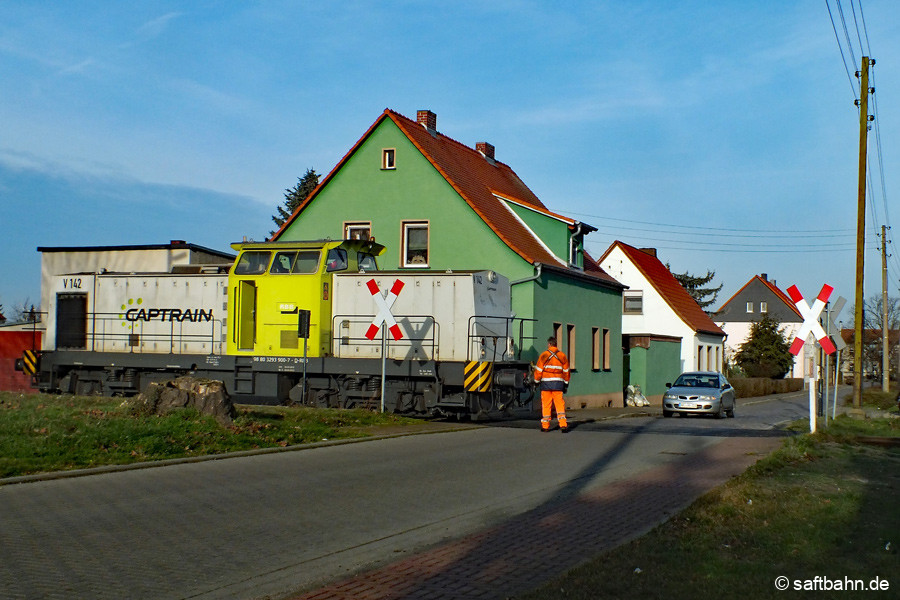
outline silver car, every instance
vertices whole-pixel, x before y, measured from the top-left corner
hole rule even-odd
[[[668,389],[663,398],[663,417],[671,417],[674,413],[687,414],[711,414],[721,418],[726,415],[730,418],[734,418],[735,398],[734,390],[722,373],[709,371],[682,373],[673,384],[667,383]]]

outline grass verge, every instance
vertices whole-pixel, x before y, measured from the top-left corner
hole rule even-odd
[[[900,586],[897,570],[900,541],[900,511],[896,510],[900,492],[900,449],[858,443],[859,436],[900,437],[900,419],[858,420],[840,417],[826,431],[792,437],[778,450],[735,479],[700,498],[686,510],[644,536],[591,561],[531,593],[517,596],[517,600],[624,598],[665,598],[669,600],[717,597],[783,598],[796,596],[795,586],[817,593],[809,597],[861,597],[833,587],[849,585],[844,578],[869,584],[877,578],[888,583],[891,591],[867,592],[877,597],[895,597]],[[787,577],[790,592],[779,591],[774,584],[779,576]]]
[[[398,427],[408,427],[422,421],[363,410],[316,409],[284,407],[240,406],[232,427],[222,427],[211,417],[205,417],[192,410],[181,410],[166,416],[137,416],[118,398],[62,396],[0,392],[0,477],[10,477],[36,473],[214,454],[270,447],[283,447],[331,439],[365,437]]]

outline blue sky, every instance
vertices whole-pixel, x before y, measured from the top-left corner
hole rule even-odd
[[[387,106],[414,119],[417,108],[437,112],[439,131],[468,145],[487,140],[550,209],[596,226],[587,247],[597,257],[615,238],[637,246],[657,246],[660,258],[679,271],[716,271],[721,303],[756,274],[766,272],[783,290],[795,283],[810,298],[826,281],[853,304],[858,132],[854,93],[827,9],[837,10],[836,0],[791,2],[702,1],[562,2],[495,1],[421,2],[39,2],[5,0],[0,6],[0,208],[5,251],[0,254],[0,305],[39,300],[39,246],[145,244],[179,239],[221,250],[244,237],[263,240],[274,225],[270,218],[288,188],[310,167],[325,175]],[[900,157],[900,26],[893,1],[864,1],[865,47],[877,61],[874,71],[882,163],[877,162],[873,135],[870,144],[874,197],[868,219],[866,296],[880,292],[881,267],[872,225],[888,224]],[[862,28],[858,1],[843,0],[842,6],[858,70],[861,54],[853,14]],[[900,255],[894,255],[889,273],[894,296],[900,279]],[[851,62],[839,15],[834,13],[847,64]]]

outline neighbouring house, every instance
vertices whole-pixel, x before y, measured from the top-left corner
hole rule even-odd
[[[713,314],[713,319],[728,335],[725,351],[726,357],[730,364],[734,364],[733,359],[740,347],[749,337],[751,325],[760,320],[765,315],[778,323],[790,343],[802,325],[804,319],[793,302],[787,294],[777,287],[775,280],[769,280],[766,272],[752,278]],[[793,378],[803,378],[803,352],[794,357],[793,367],[786,377]]]
[[[27,393],[36,392],[31,386],[30,374],[16,370],[16,361],[22,359],[26,350],[36,352],[40,350],[44,330],[44,326],[35,316],[32,320],[20,323],[0,324],[0,391],[11,391]]]
[[[437,131],[437,116],[429,110],[418,111],[416,122],[387,108],[276,233],[272,240],[363,238],[376,239],[388,249],[378,260],[382,269],[493,270],[511,279],[512,305],[517,317],[534,320],[525,323],[526,340],[521,348],[523,358],[536,360],[550,334],[555,334],[562,350],[568,354],[574,370],[568,396],[571,406],[605,405],[622,397],[621,299],[624,286],[602,270],[584,250],[584,237],[596,228],[548,210],[508,165],[497,159],[494,146],[484,141],[469,147]]]
[[[170,272],[174,270],[199,269],[202,265],[221,264],[230,265],[235,258],[234,254],[222,252],[180,240],[172,240],[168,243],[135,245],[38,247],[41,257],[41,306],[44,311],[50,304],[49,294],[53,293],[52,278],[60,274],[117,272],[127,273],[134,272]],[[82,291],[73,288],[71,293],[78,294]]]
[[[864,329],[862,338],[863,360],[862,370],[864,381],[874,381],[881,384],[882,378],[881,374],[883,365],[883,338],[881,329]],[[839,355],[840,373],[843,381],[852,382],[854,373],[855,330],[850,328],[843,328],[840,333],[842,339],[847,345]],[[888,329],[888,344],[890,379],[897,379],[900,372],[900,330],[894,329]]]
[[[645,396],[652,402],[660,402],[667,383],[672,382],[682,371],[701,370],[721,371],[723,367],[725,332],[715,324],[658,258],[655,248],[639,249],[616,240],[598,260],[601,269],[629,287],[623,293],[622,316],[622,330],[623,344],[627,357],[626,384],[640,385]]]

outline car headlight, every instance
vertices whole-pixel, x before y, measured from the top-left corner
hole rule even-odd
[[[673,400],[677,398],[676,394],[666,393],[664,395],[664,399],[667,400]]]
[[[701,395],[697,397],[699,401],[710,402],[718,399],[716,398],[718,397],[711,395]]]

